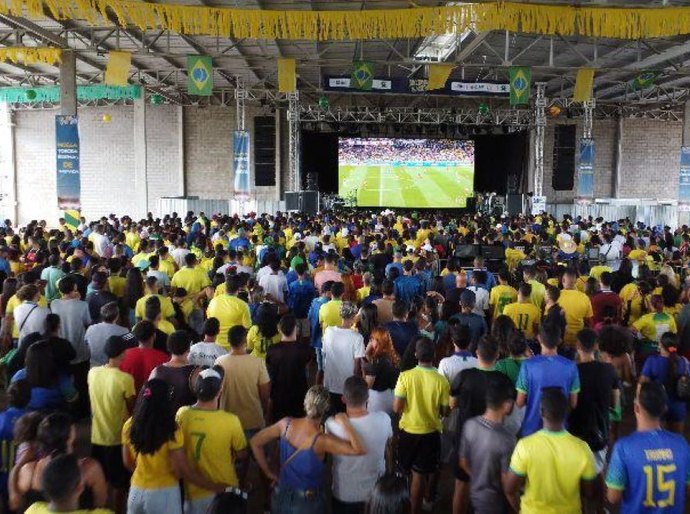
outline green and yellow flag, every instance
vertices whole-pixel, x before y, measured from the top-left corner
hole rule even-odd
[[[510,105],[521,105],[528,104],[529,102],[531,86],[531,68],[527,67],[512,66],[509,71],[510,79]]]
[[[592,95],[594,75],[595,70],[592,68],[582,68],[577,71],[575,86],[573,96],[573,101],[578,102],[585,102],[591,99]]]
[[[128,76],[132,55],[130,52],[110,51],[108,56],[108,60],[106,68],[104,81],[106,85],[117,86],[126,86],[128,83]]]
[[[187,59],[188,89],[188,94],[199,96],[211,96],[213,87],[213,68],[211,56],[189,55]]]
[[[76,210],[65,210],[64,213],[65,225],[73,231],[76,231],[80,223],[80,211]]]
[[[659,75],[658,72],[651,71],[647,71],[639,74],[633,81],[632,88],[636,91],[645,89],[654,86]]]
[[[365,90],[371,90],[373,85],[374,73],[374,67],[373,63],[362,61],[354,61],[351,78],[351,87],[356,89]]]

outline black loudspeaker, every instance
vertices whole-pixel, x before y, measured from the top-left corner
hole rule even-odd
[[[523,203],[524,194],[507,194],[507,210],[508,214],[512,216],[517,215],[523,213],[523,209],[524,201]]]
[[[259,116],[254,118],[254,154],[255,186],[276,186],[276,136],[275,117],[271,116]]]
[[[556,191],[571,191],[574,187],[575,160],[576,144],[576,125],[556,125],[554,131],[553,167],[552,182],[552,188]]]
[[[318,213],[319,209],[319,195],[318,191],[305,191],[301,192],[286,192],[285,197],[286,211],[297,211],[313,215]]]

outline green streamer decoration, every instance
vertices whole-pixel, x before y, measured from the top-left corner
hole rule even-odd
[[[58,86],[48,86],[28,89],[29,88],[0,88],[0,103],[58,103],[60,100],[60,91]],[[141,86],[133,85],[123,86],[89,85],[89,86],[77,86],[77,97],[79,101],[110,100],[121,100],[136,99],[140,98],[142,93]]]

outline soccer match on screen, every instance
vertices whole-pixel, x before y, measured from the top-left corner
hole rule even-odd
[[[474,168],[474,142],[465,140],[426,139],[360,138],[339,138],[338,164],[339,174],[339,194],[346,198],[356,198],[356,205],[363,207],[382,206],[420,208],[452,208],[465,207],[467,197],[473,196]]]

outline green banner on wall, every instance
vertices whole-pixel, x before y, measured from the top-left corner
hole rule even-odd
[[[57,103],[60,101],[60,91],[58,86],[45,86],[47,87],[25,88],[0,88],[0,103],[40,103],[44,102]],[[77,98],[81,101],[89,101],[105,99],[108,100],[117,100],[136,99],[140,98],[142,93],[141,86],[135,85],[119,86],[95,85],[77,86]]]

